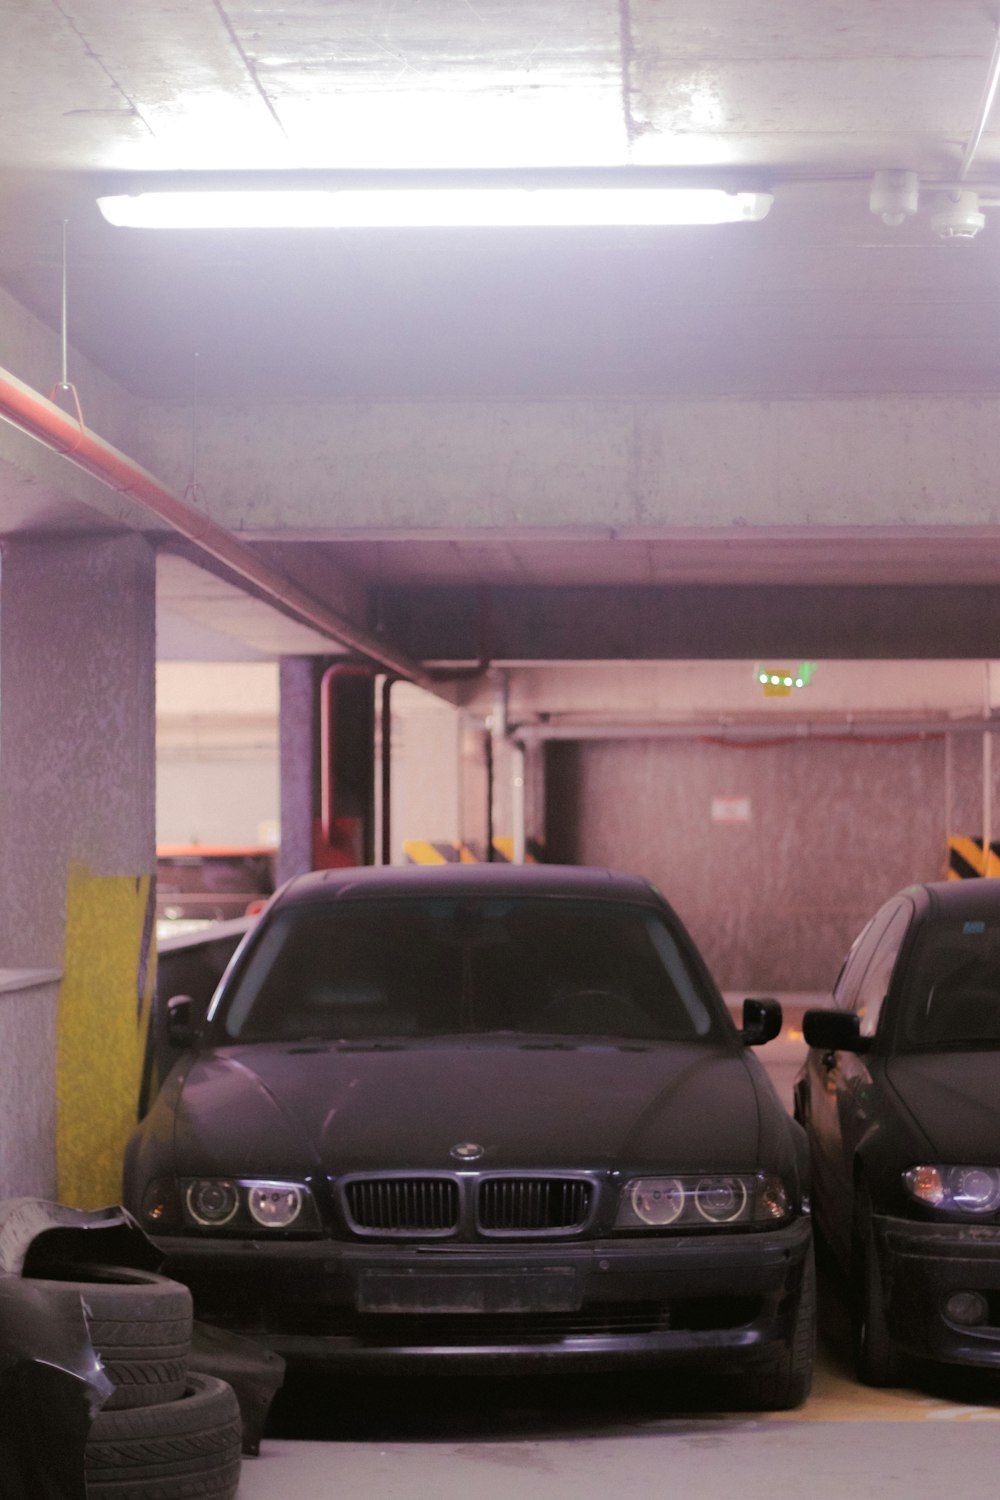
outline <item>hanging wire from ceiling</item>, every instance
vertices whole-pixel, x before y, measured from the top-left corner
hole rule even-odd
[[[73,453],[83,439],[84,421],[77,388],[68,378],[68,221],[64,218],[61,222],[61,278],[60,333],[61,350],[60,359],[60,377],[50,389],[49,400],[55,402],[58,395],[68,393],[72,398],[78,429],[77,438],[67,451]]]
[[[994,104],[1000,80],[1000,25],[995,30],[995,40],[993,52],[973,131],[966,145],[958,173],[958,182],[964,181],[980,144]]]

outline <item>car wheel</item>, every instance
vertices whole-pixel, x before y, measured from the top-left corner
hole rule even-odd
[[[187,1382],[187,1363],[192,1333],[192,1301],[189,1289],[165,1277],[130,1267],[72,1264],[38,1268],[28,1280],[58,1281],[62,1286],[77,1290],[83,1302],[91,1341],[115,1389],[104,1410],[124,1410],[173,1402],[184,1396]]]
[[[861,1382],[874,1388],[897,1384],[901,1370],[901,1359],[887,1328],[884,1295],[878,1261],[870,1198],[864,1189],[859,1189],[854,1241],[855,1245],[852,1268],[856,1292],[853,1323],[853,1337],[856,1372]]]
[[[804,1264],[794,1327],[785,1351],[778,1363],[767,1370],[754,1386],[754,1406],[761,1410],[786,1410],[801,1406],[811,1389],[816,1339],[816,1273],[814,1251],[810,1245]]]
[[[232,1500],[239,1483],[241,1456],[241,1424],[238,1403],[230,1386],[215,1377],[191,1374],[181,1400],[135,1410],[100,1411],[92,1422],[85,1451],[85,1475],[88,1500]]]

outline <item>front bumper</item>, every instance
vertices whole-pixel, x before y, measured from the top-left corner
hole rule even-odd
[[[583,1243],[425,1244],[420,1247],[323,1241],[277,1242],[174,1238],[156,1240],[166,1259],[165,1272],[191,1286],[199,1318],[250,1336],[295,1364],[336,1368],[453,1369],[475,1364],[514,1369],[550,1365],[565,1369],[607,1369],[635,1363],[684,1362],[737,1370],[773,1362],[791,1338],[811,1229],[807,1218],[781,1229],[713,1237],[608,1239]]]
[[[876,1215],[873,1222],[886,1305],[888,1331],[901,1349],[914,1357],[949,1363],[1000,1368],[1000,1227],[988,1225],[920,1222]],[[976,1292],[986,1301],[988,1321],[974,1327],[962,1326],[950,1319],[944,1307],[948,1297],[957,1292]]]

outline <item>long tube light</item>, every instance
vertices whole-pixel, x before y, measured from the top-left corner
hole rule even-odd
[[[315,189],[156,190],[101,196],[97,201],[104,218],[120,227],[171,229],[464,227],[663,226],[759,221],[767,215],[774,196],[762,191],[731,191],[717,187],[633,184],[582,186],[403,186]]]

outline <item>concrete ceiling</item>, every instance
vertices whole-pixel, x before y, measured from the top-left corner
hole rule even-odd
[[[869,180],[878,167],[919,171],[924,191],[955,179],[974,128],[994,46],[996,16],[984,0],[717,0],[292,0],[7,0],[0,66],[0,283],[46,324],[60,326],[61,223],[67,221],[71,344],[137,397],[187,401],[196,383],[202,399],[491,400],[985,392],[1000,389],[1000,207],[972,242],[942,242],[925,213],[889,228],[868,211]],[[747,173],[774,187],[775,207],[763,223],[714,229],[171,233],[113,229],[97,214],[95,193],[160,174],[317,171],[325,168],[631,166]],[[601,538],[505,540],[488,549],[404,538],[358,539],[336,554],[363,581],[479,584],[694,581],[873,581],[881,563],[897,582],[995,581],[1000,575],[996,544],[970,536],[949,555],[911,541],[832,555],[791,534],[760,553],[638,538],[612,549],[587,545]],[[988,125],[969,171],[968,182],[1000,188],[1000,118]],[[204,598],[178,614],[213,628]],[[172,572],[178,602],[192,591]]]
[[[51,325],[59,319],[60,221],[68,219],[72,342],[131,391],[163,399],[190,395],[197,353],[203,395],[461,399],[975,390],[998,383],[1000,221],[969,244],[941,243],[924,216],[891,230],[868,212],[868,186],[877,167],[911,167],[927,185],[954,177],[976,119],[995,36],[984,0],[832,0],[672,0],[345,0],[344,4],[137,0],[6,0],[6,42],[0,60],[0,282]],[[97,189],[163,172],[625,164],[749,170],[774,184],[777,202],[766,222],[727,229],[172,233],[112,229],[93,206]],[[1000,134],[987,129],[970,175],[1000,182]]]

